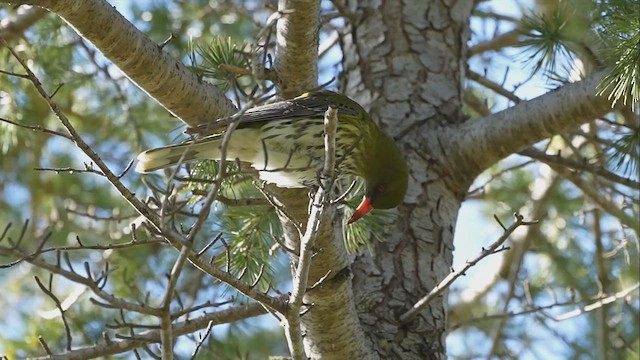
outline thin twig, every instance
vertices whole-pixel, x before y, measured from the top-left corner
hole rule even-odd
[[[67,134],[53,130],[45,128],[41,126],[37,125],[33,126],[34,125],[28,125],[22,124],[3,118],[0,117],[0,121],[19,127],[32,130],[34,131],[38,131],[43,133],[50,134],[58,136],[65,138],[69,140],[73,139]]]
[[[53,355],[48,345],[42,336],[38,336],[38,340],[40,344],[48,355],[51,356]]]
[[[54,172],[58,174],[63,173],[67,173],[71,174],[78,173],[92,173],[103,176],[105,175],[99,170],[94,169],[91,167],[87,167],[84,169],[73,168],[69,167],[59,168],[43,168],[37,167],[32,169],[39,171],[50,171]]]
[[[438,284],[425,296],[415,303],[410,310],[401,315],[399,319],[400,323],[406,324],[416,317],[427,305],[452,285],[452,283],[460,277],[465,275],[467,270],[474,266],[480,261],[486,257],[501,251],[506,250],[506,248],[500,248],[502,245],[517,228],[523,225],[532,225],[537,224],[537,221],[530,222],[524,221],[523,216],[518,213],[514,214],[515,220],[513,224],[507,228],[499,222],[500,226],[504,228],[504,233],[493,243],[487,248],[483,248],[480,254],[475,258],[467,262],[465,266],[457,271],[453,271]]]
[[[582,161],[577,161],[573,159],[563,157],[559,155],[554,155],[548,154],[535,148],[531,147],[517,153],[548,164],[559,165],[577,170],[580,170],[595,174],[613,182],[624,185],[633,189],[637,189],[640,188],[640,182],[634,180],[630,178],[625,178],[607,170],[601,166],[591,164],[585,159]]]
[[[73,141],[98,167],[109,181],[132,206],[137,211],[147,219],[151,225],[161,232],[161,221],[140,199],[136,198],[108,167],[96,152],[85,142],[59,107],[51,98],[45,90],[39,80],[26,63],[4,39],[0,38],[0,41],[20,64],[27,73],[29,79],[40,95],[47,103],[52,112],[56,115],[66,129]]]
[[[200,339],[197,341],[196,346],[193,351],[191,355],[191,359],[196,359],[196,356],[199,350],[204,343],[206,339],[210,334],[214,324],[210,321],[208,324],[206,329],[204,335],[200,335]]]
[[[56,307],[59,311],[62,319],[65,331],[66,339],[66,350],[69,351],[71,350],[72,341],[72,337],[69,325],[66,318],[64,310],[60,301],[56,295],[52,291],[51,287],[53,276],[53,274],[50,274],[49,286],[47,287],[41,282],[38,276],[34,276],[36,282],[42,291],[54,301]]]
[[[334,174],[336,162],[335,151],[338,116],[338,110],[330,106],[325,114],[324,121],[325,131],[324,135],[325,157],[319,187],[314,197],[305,232],[300,241],[300,254],[294,277],[293,288],[289,301],[289,310],[285,313],[286,321],[285,329],[289,348],[294,359],[306,359],[300,325],[300,312],[304,295],[308,287],[308,279],[314,243],[323,217],[325,206],[329,204],[331,190],[334,180]]]
[[[161,234],[170,244],[181,252],[186,246],[189,262],[202,271],[234,287],[247,296],[260,302],[261,306],[283,313],[287,311],[283,300],[274,298],[253,288],[249,285],[235,278],[232,274],[222,271],[206,262],[191,250],[192,242],[204,220],[198,220],[186,238],[176,230],[164,226],[161,218],[150,208],[133,194],[109,168],[96,152],[86,143],[59,107],[51,98],[38,79],[25,62],[6,42],[0,39],[0,41],[27,72],[27,76],[38,92],[61,122],[75,143],[92,161],[103,173],[106,178],[131,205],[134,209],[142,215],[155,233]],[[39,258],[30,258],[25,254],[15,249],[0,248],[0,254],[10,254],[25,258],[29,262],[37,266],[61,275],[72,281],[86,285],[97,295],[108,302],[128,310],[159,317],[163,316],[163,309],[148,306],[129,303],[106,292],[95,282],[77,273],[72,269],[66,270],[61,267],[61,252],[57,252],[57,264],[50,264]],[[137,336],[132,340],[134,344],[130,349],[139,347],[144,345],[144,341]],[[72,266],[67,256],[63,256],[68,266]],[[230,122],[230,128],[234,126],[234,122]],[[116,353],[122,352],[122,349],[117,349]]]
[[[628,288],[618,292],[612,295],[598,300],[593,303],[572,311],[563,314],[555,317],[549,317],[555,321],[562,321],[567,320],[600,308],[615,301],[626,297],[639,288],[640,288],[640,283],[637,283],[632,286]]]
[[[108,341],[102,340],[98,340],[96,344],[91,346],[75,349],[61,354],[57,354],[58,358],[73,359],[85,359],[102,358],[112,355],[124,353],[140,347],[148,343],[160,343],[160,335],[158,329],[153,329],[136,334],[132,333],[132,336],[125,337],[121,335]],[[240,305],[216,312],[205,314],[195,318],[173,324],[173,333],[177,336],[185,335],[206,327],[212,322],[213,325],[230,323],[264,314],[268,312],[259,302],[254,304]],[[38,357],[32,359],[36,360],[53,360],[51,352],[47,351],[48,356]]]
[[[498,94],[503,96],[511,101],[516,104],[520,103],[522,100],[512,92],[505,89],[499,84],[493,81],[488,79],[480,74],[475,72],[471,70],[467,70],[466,75],[469,79],[473,80]]]

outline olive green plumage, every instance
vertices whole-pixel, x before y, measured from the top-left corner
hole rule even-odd
[[[304,94],[296,98],[251,108],[242,114],[227,146],[226,160],[238,159],[249,163],[259,171],[261,179],[278,186],[296,188],[316,185],[319,172],[323,165],[324,153],[323,135],[324,131],[324,115],[330,104],[338,109],[338,125],[336,140],[337,175],[355,175],[364,178],[366,189],[365,199],[349,222],[354,221],[373,208],[385,209],[394,207],[402,202],[407,188],[408,174],[406,163],[394,140],[384,134],[360,105],[347,97],[330,91],[318,91]],[[221,158],[220,147],[224,129],[228,123],[228,119],[221,119],[206,125],[208,131],[219,133],[180,144],[145,151],[138,156],[136,171],[144,173],[195,160]],[[191,132],[201,133],[204,129],[195,129]]]

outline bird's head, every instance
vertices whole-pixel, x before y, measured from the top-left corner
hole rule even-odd
[[[389,209],[398,206],[403,200],[407,190],[408,180],[408,169],[407,164],[402,154],[393,140],[385,135],[381,133],[374,149],[370,152],[371,158],[364,161],[364,176],[366,192],[364,198],[347,223],[351,224],[369,212],[374,209]]]

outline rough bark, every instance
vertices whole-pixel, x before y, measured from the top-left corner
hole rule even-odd
[[[436,130],[444,126],[451,126],[463,120],[460,113],[465,49],[468,36],[467,23],[471,8],[471,1],[356,1],[347,2],[354,21],[343,41],[345,75],[343,82],[347,93],[370,107],[372,116],[399,142],[411,167],[410,186],[394,230],[384,242],[374,244],[374,253],[360,255],[354,265],[354,286],[361,323],[380,358],[412,359],[445,358],[446,296],[423,312],[414,322],[403,328],[396,318],[436,285],[449,271],[452,262],[453,232],[462,197],[473,177],[469,176],[452,183],[447,173],[447,158],[432,156],[430,147],[437,143]]]
[[[358,319],[349,271],[349,261],[344,244],[342,229],[344,218],[343,212],[325,209],[326,214],[316,237],[308,284],[313,288],[306,292],[302,302],[310,307],[300,318],[306,355],[313,359],[376,359],[375,355],[371,354]],[[303,227],[308,216],[307,209],[309,203],[307,193],[301,190],[281,189],[270,187],[270,191],[286,212],[279,212],[284,228],[287,247],[294,250],[290,255],[293,266],[297,265],[297,252],[299,252],[299,238],[300,234],[294,224]]]
[[[137,85],[172,113],[190,125],[194,125],[227,115],[236,110],[217,88],[200,81],[180,62],[169,55],[119,14],[115,8],[101,0],[73,1],[31,0],[22,3],[43,7],[59,15],[114,63]],[[313,284],[321,278],[326,277],[321,285],[309,291],[304,298],[305,304],[314,304],[302,318],[305,345],[308,355],[314,358],[338,359],[367,357],[363,333],[358,323],[348,273],[344,271],[348,265],[341,229],[342,215],[332,215],[323,225],[316,241],[317,253],[314,257],[309,283]],[[278,22],[278,40],[276,68],[284,97],[292,97],[317,85],[317,54],[319,15],[319,1],[280,1],[279,8],[281,17]],[[292,248],[296,248],[299,235],[297,229],[287,216],[291,216],[298,225],[306,223],[308,200],[306,191],[277,189],[271,187],[270,191],[285,208],[287,214],[282,216],[286,236]]]
[[[566,85],[540,98],[524,102],[515,107],[473,122],[464,122],[460,112],[463,79],[470,3],[465,1],[352,1],[347,1],[353,22],[343,39],[345,76],[342,80],[346,92],[370,108],[371,113],[401,144],[411,168],[410,187],[395,228],[384,243],[376,243],[373,253],[359,256],[354,265],[354,288],[361,320],[368,338],[381,358],[423,359],[428,358],[445,358],[446,312],[446,295],[428,308],[413,322],[403,327],[398,324],[397,317],[448,274],[452,262],[453,236],[457,215],[463,196],[473,179],[488,167],[504,157],[550,136],[570,129],[610,112],[610,102],[604,97],[595,95],[602,73],[595,74],[582,82]]]

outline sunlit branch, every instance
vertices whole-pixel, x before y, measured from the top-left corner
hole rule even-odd
[[[61,354],[32,358],[38,360],[50,360],[62,358],[67,359],[86,359],[95,358],[118,354],[133,350],[149,343],[160,343],[160,330],[148,330],[135,335],[135,338],[123,340],[111,339],[106,334],[104,339],[98,341],[96,345],[72,350]],[[255,303],[254,304],[242,305],[237,306],[207,314],[181,322],[174,323],[172,326],[172,333],[176,336],[184,335],[205,328],[210,324],[215,325],[229,323],[253,317],[267,313],[267,311],[261,304]]]
[[[289,302],[289,308],[285,316],[287,321],[286,326],[286,336],[293,359],[302,359],[306,357],[302,341],[300,318],[303,297],[308,288],[308,279],[314,243],[321,223],[326,217],[324,213],[324,208],[329,205],[331,190],[333,186],[336,161],[335,153],[338,118],[338,110],[330,106],[325,114],[324,123],[325,129],[324,136],[325,156],[323,168],[320,177],[320,185],[314,197],[309,218],[307,223],[305,232],[300,241],[300,254],[294,277],[293,288]]]
[[[625,298],[635,291],[640,287],[640,283],[636,283],[636,284],[628,288],[618,292],[612,295],[598,300],[590,304],[580,308],[563,314],[558,316],[548,316],[552,319],[556,321],[562,321],[570,319],[600,308],[605,305],[615,302],[617,300]]]
[[[623,299],[630,295],[639,288],[640,284],[636,283],[635,285],[609,296],[605,295],[595,299],[591,299],[592,303],[584,306],[578,309],[567,312],[559,316],[551,316],[544,313],[547,310],[575,305],[580,302],[586,302],[587,300],[572,300],[564,302],[558,302],[547,305],[535,306],[527,306],[530,307],[520,311],[515,311],[496,314],[492,314],[465,320],[450,326],[450,330],[453,331],[477,323],[488,321],[508,319],[523,316],[539,313],[545,314],[545,316],[556,321],[563,321],[589,312],[618,300]]]
[[[514,214],[515,220],[513,224],[507,228],[496,218],[496,219],[504,230],[504,234],[488,247],[483,249],[477,257],[467,262],[465,266],[458,270],[452,272],[438,284],[425,296],[413,305],[411,309],[400,316],[399,321],[404,324],[408,323],[418,315],[420,311],[424,309],[428,304],[443,293],[447,289],[460,277],[465,275],[468,270],[487,256],[506,250],[506,248],[500,248],[502,245],[518,227],[523,226],[536,225],[537,221],[530,222],[524,220],[523,216],[518,213]]]
[[[640,182],[632,180],[633,179],[623,177],[609,171],[600,166],[590,164],[585,161],[580,162],[575,160],[557,155],[550,155],[534,148],[528,148],[521,151],[517,154],[530,157],[548,164],[554,164],[559,165],[577,170],[582,170],[603,177],[603,178],[629,187],[633,189],[637,189],[640,188]]]

